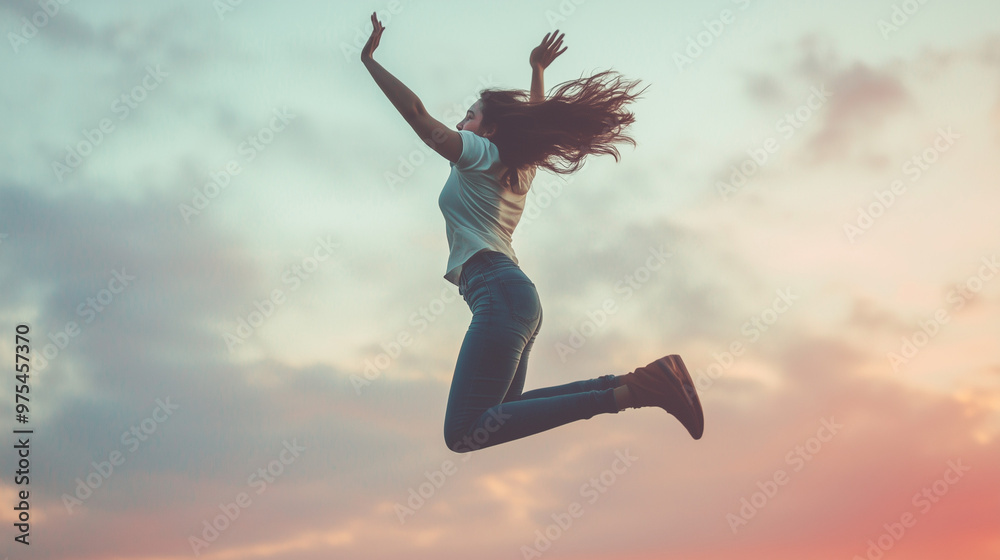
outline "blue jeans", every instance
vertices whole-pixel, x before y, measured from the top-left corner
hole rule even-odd
[[[466,262],[459,280],[459,291],[474,314],[459,353],[448,400],[444,429],[446,443],[453,452],[466,452],[511,441],[601,413],[618,413],[613,392],[616,376],[612,374],[593,379],[523,392],[529,353],[542,324],[542,309],[535,286],[514,262],[503,253],[488,250],[476,254]]]

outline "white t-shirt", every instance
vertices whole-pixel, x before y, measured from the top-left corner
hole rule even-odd
[[[457,286],[464,263],[481,250],[487,249],[504,253],[517,263],[517,259],[511,246],[511,236],[522,214],[527,193],[536,171],[533,165],[519,172],[519,192],[512,192],[501,185],[500,178],[507,169],[500,161],[497,146],[488,140],[469,131],[461,130],[462,152],[457,162],[451,163],[451,172],[439,197],[439,206],[444,216],[450,253],[444,278]]]

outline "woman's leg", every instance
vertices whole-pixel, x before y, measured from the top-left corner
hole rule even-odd
[[[531,337],[522,352],[514,378],[502,402],[508,402],[561,395],[612,389],[618,385],[617,376],[611,374],[592,379],[571,382],[556,386],[534,389],[525,393],[522,392],[525,381],[529,354],[542,323],[543,311],[539,311],[539,321]]]
[[[534,286],[512,261],[496,258],[487,269],[469,277],[463,294],[473,313],[473,318],[461,348],[452,383],[445,420],[445,438],[450,450],[465,452],[514,440],[601,413],[618,412],[613,393],[613,376],[528,392],[530,396],[520,394],[527,362],[526,356],[541,321],[541,306]],[[507,396],[520,396],[516,400],[504,401]]]

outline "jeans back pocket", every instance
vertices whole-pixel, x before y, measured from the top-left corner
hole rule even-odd
[[[536,287],[533,283],[525,279],[514,279],[508,278],[499,280],[501,292],[513,318],[528,327],[535,327],[541,313],[541,306]]]

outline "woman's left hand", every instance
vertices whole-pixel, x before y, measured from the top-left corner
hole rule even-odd
[[[371,18],[373,29],[372,33],[361,52],[361,60],[371,59],[373,54],[379,43],[382,32],[385,28],[378,20],[375,12],[373,12]]]
[[[529,62],[532,68],[546,69],[553,60],[567,50],[569,46],[559,49],[562,45],[562,41],[565,34],[560,34],[558,29],[552,34],[547,33],[540,44],[531,51],[529,58]]]

